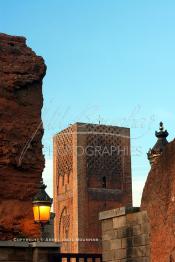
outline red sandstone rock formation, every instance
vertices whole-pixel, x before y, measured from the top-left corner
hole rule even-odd
[[[149,174],[147,180],[143,193],[141,206],[143,210],[147,210],[150,221],[151,227],[151,262],[166,262],[175,261],[175,140],[168,144],[159,158],[156,164],[153,165]]]
[[[0,239],[8,239],[13,237],[22,235],[29,236],[33,236],[38,232],[37,228],[33,223],[33,219],[31,198],[36,192],[44,166],[44,158],[42,152],[42,145],[41,141],[43,134],[43,130],[41,118],[41,111],[43,103],[42,88],[42,80],[46,71],[46,67],[43,59],[35,54],[26,44],[26,39],[23,37],[19,37],[0,34]]]

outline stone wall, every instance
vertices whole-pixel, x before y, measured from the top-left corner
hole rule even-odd
[[[124,207],[102,212],[99,214],[99,218],[102,222],[102,253],[104,262],[112,261],[121,262],[150,262],[150,241],[149,236],[150,234],[149,223],[146,211],[139,212],[139,208],[127,208]]]
[[[152,166],[147,179],[143,192],[141,205],[141,209],[147,211],[149,217],[151,228],[151,261],[156,262],[175,261],[175,140],[166,146],[162,154]]]
[[[0,215],[0,239],[4,240],[22,236],[34,236],[38,233],[37,226],[33,224],[32,204],[31,199],[36,194],[44,166],[44,158],[42,152],[42,143],[43,129],[41,117],[41,111],[43,103],[42,86],[42,80],[46,71],[46,67],[43,59],[35,54],[26,44],[26,39],[23,37],[19,37],[0,34]]]
[[[49,262],[48,257],[59,252],[60,248],[60,244],[52,242],[30,242],[32,243],[27,242],[7,241],[0,241],[0,262]]]

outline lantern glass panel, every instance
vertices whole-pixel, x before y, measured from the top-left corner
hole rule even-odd
[[[39,204],[37,207],[37,205],[33,207],[33,211],[34,217],[35,222],[40,223],[47,223],[50,219],[50,213],[51,207],[49,206],[43,206],[45,205],[41,206]]]

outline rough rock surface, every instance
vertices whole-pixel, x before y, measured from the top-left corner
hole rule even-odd
[[[175,261],[175,140],[166,146],[162,154],[159,158],[156,164],[153,165],[147,179],[143,193],[141,206],[143,210],[147,210],[150,221],[151,227],[151,262],[166,262]]]
[[[28,236],[34,236],[38,231],[38,227],[33,222],[32,206],[31,199],[37,190],[44,166],[44,158],[42,152],[42,145],[41,141],[43,134],[43,128],[41,118],[41,111],[43,103],[42,88],[42,80],[46,71],[46,67],[43,59],[35,54],[26,44],[26,39],[23,37],[19,37],[0,34],[0,239],[9,239],[13,237]]]

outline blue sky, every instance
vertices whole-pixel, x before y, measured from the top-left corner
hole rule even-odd
[[[175,1],[149,0],[145,1],[135,0],[80,0],[62,0],[36,0],[25,1],[15,0],[0,0],[0,32],[15,35],[22,35],[26,37],[28,45],[39,55],[43,56],[48,67],[43,86],[44,101],[43,114],[45,133],[43,140],[46,159],[45,180],[48,185],[48,190],[51,195],[52,179],[52,136],[63,128],[77,121],[97,123],[100,121],[104,124],[123,125],[131,128],[132,160],[132,165],[134,200],[135,205],[139,204],[142,188],[150,167],[146,157],[146,152],[155,142],[154,132],[158,127],[159,120],[163,121],[170,134],[169,141],[174,138],[175,123],[174,119],[175,113],[174,101],[175,77]]]

